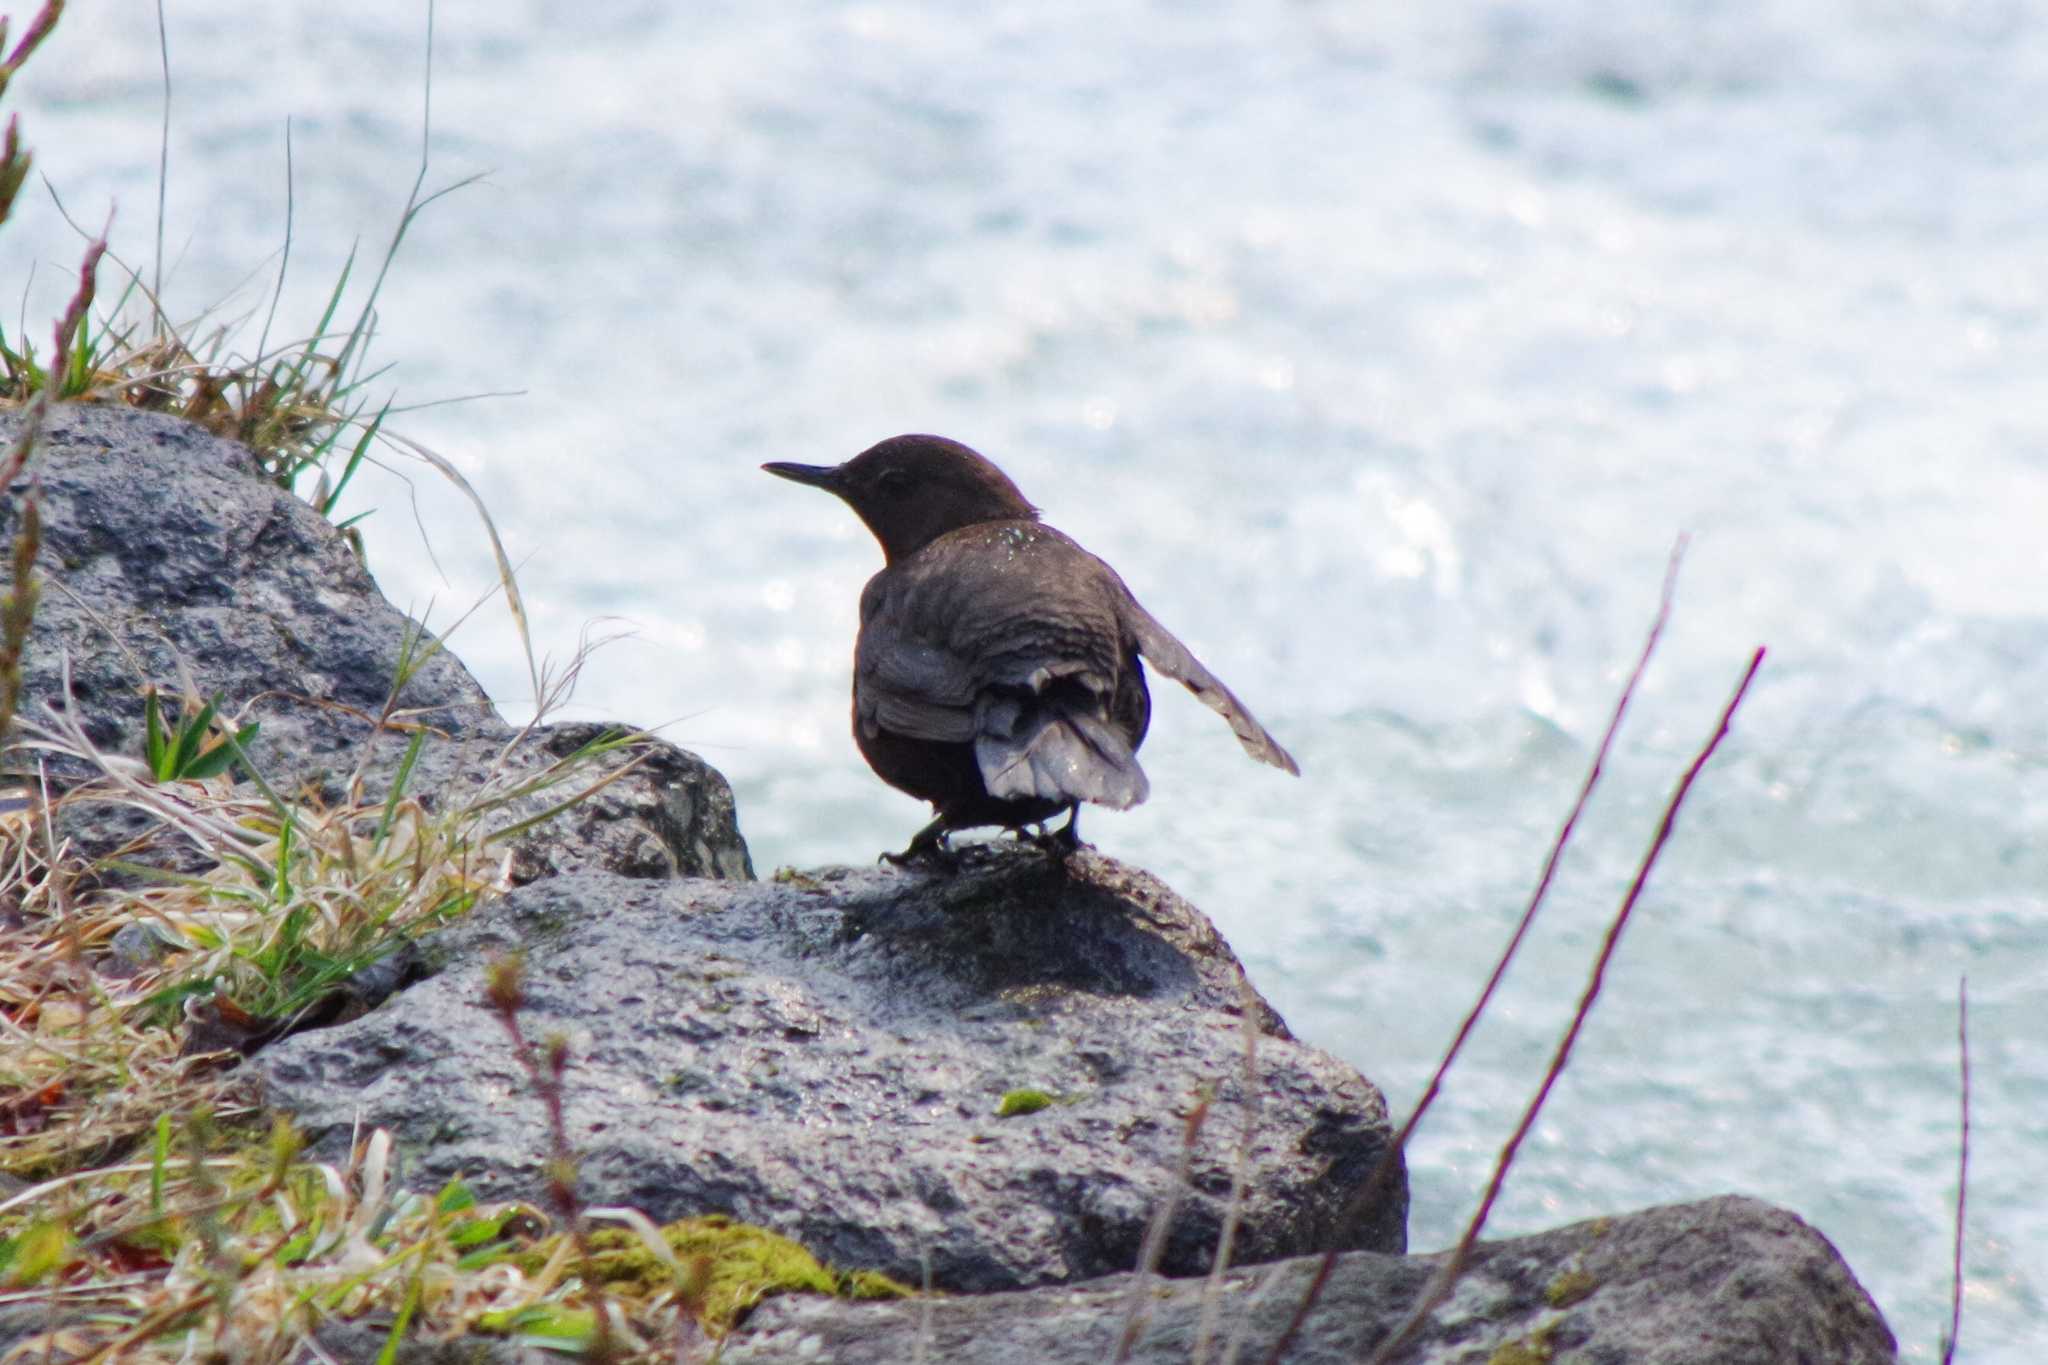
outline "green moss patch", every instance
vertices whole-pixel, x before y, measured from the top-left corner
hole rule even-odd
[[[717,1214],[667,1223],[659,1232],[684,1274],[655,1254],[631,1230],[607,1229],[590,1235],[592,1255],[588,1275],[608,1292],[626,1300],[646,1300],[676,1289],[697,1302],[696,1317],[711,1331],[722,1334],[762,1299],[778,1293],[803,1292],[858,1299],[903,1298],[913,1292],[906,1286],[873,1271],[841,1272],[825,1265],[799,1243],[769,1231]],[[513,1261],[528,1274],[537,1274],[556,1252],[563,1237],[559,1233],[521,1252]]]
[[[1594,1277],[1579,1268],[1561,1272],[1545,1289],[1545,1301],[1552,1307],[1562,1309],[1582,1301],[1597,1290],[1599,1283]]]

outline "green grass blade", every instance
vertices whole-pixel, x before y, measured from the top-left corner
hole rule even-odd
[[[421,1300],[421,1280],[416,1272],[409,1285],[406,1297],[383,1348],[377,1358],[377,1365],[394,1365],[400,1345]]]
[[[81,311],[67,359],[66,370],[58,396],[62,398],[74,397],[87,391],[92,370],[88,311]]]
[[[163,1194],[164,1178],[169,1156],[171,1136],[171,1122],[169,1113],[159,1114],[156,1121],[152,1151],[150,1189],[152,1213],[161,1217],[163,1210]]]
[[[152,687],[146,690],[145,711],[145,740],[146,760],[153,776],[159,782],[168,781],[171,775],[166,766],[168,747],[163,731],[160,705],[156,689]]]
[[[219,775],[236,762],[236,746],[246,746],[258,733],[260,722],[252,722],[234,734],[235,746],[224,742],[211,749],[199,754],[185,765],[179,775],[187,779],[202,780]]]
[[[292,845],[292,835],[296,828],[295,823],[287,822],[280,828],[273,886],[273,899],[278,903],[288,903],[291,894],[290,861]],[[291,927],[291,921],[288,915],[287,928]]]
[[[395,810],[409,781],[414,765],[423,746],[426,734],[425,730],[416,730],[392,782],[372,842],[373,849],[381,850],[389,833],[395,814]]]
[[[307,371],[317,356],[317,348],[325,338],[345,292],[355,263],[360,241],[352,244],[324,310],[310,340],[296,358],[285,379],[278,387],[285,392],[297,391],[305,384]]]
[[[206,703],[195,718],[180,725],[172,747],[170,778],[178,778],[185,776],[190,765],[198,755],[199,748],[210,728],[220,700],[218,696]]]
[[[377,415],[365,428],[328,497],[325,506],[320,509],[323,513],[330,513],[367,455],[373,441],[390,410],[391,405],[388,399]]]
[[[331,426],[323,437],[302,455],[291,458],[289,464],[280,471],[279,480],[289,490],[295,491],[296,481],[308,469],[320,466],[332,451],[342,428],[338,422]],[[325,506],[316,506],[316,510],[325,513]]]

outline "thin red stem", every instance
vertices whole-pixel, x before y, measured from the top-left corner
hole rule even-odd
[[[1573,805],[1553,841],[1538,880],[1518,922],[1480,994],[1465,1017],[1418,1101],[1372,1172],[1348,1202],[1337,1223],[1336,1233],[1293,1315],[1266,1358],[1266,1365],[1276,1365],[1323,1293],[1349,1231],[1379,1195],[1418,1124],[1439,1094],[1445,1077],[1499,987],[1546,897],[1564,852],[1600,778],[1617,732],[1669,619],[1677,577],[1690,538],[1681,533],[1671,550],[1656,612],[1635,665],[1623,687]]]
[[[1967,1028],[1968,1020],[1967,980],[1965,976],[1959,980],[1958,1019],[1958,1036],[1960,1061],[1961,1107],[1958,1183],[1955,1210],[1950,1319],[1942,1353],[1942,1365],[1953,1365],[1959,1337],[1962,1313],[1967,1187],[1971,1122],[1971,1068]]]
[[[1766,651],[1759,646],[1719,718],[1715,731],[1695,756],[1669,798],[1656,831],[1619,908],[1609,926],[1586,987],[1538,1089],[1498,1157],[1485,1194],[1460,1239],[1408,1316],[1371,1356],[1368,1365],[1382,1365],[1448,1295],[1462,1271],[1500,1193],[1519,1147],[1534,1125],[1554,1085],[1560,1077],[1604,983],[1605,974],[1657,860],[1670,837],[1679,811],[1696,778],[1728,732],[1730,722],[1762,664]]]

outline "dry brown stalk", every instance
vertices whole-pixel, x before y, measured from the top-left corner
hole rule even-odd
[[[1685,771],[1667,803],[1658,826],[1604,938],[1587,985],[1536,1092],[1497,1159],[1484,1196],[1458,1242],[1428,1284],[1414,1308],[1370,1357],[1367,1365],[1383,1365],[1448,1296],[1464,1268],[1503,1186],[1519,1147],[1531,1130],[1556,1082],[1560,1077],[1603,985],[1605,974],[1653,869],[1675,825],[1677,815],[1696,778],[1728,732],[1730,722],[1764,660],[1766,649],[1758,647],[1718,720],[1717,726]]]
[[[1369,1177],[1352,1196],[1337,1223],[1337,1233],[1290,1320],[1266,1358],[1266,1365],[1277,1365],[1325,1289],[1347,1232],[1370,1206],[1391,1175],[1415,1129],[1442,1089],[1443,1081],[1499,987],[1546,898],[1564,852],[1598,782],[1617,733],[1669,619],[1677,577],[1690,539],[1681,533],[1670,554],[1656,612],[1635,665],[1623,687],[1573,805],[1555,837],[1525,909],[1486,982],[1410,1114]]]
[[[1942,1365],[1953,1365],[1959,1337],[1962,1314],[1967,1188],[1971,1127],[1971,1066],[1968,1036],[1967,976],[1959,980],[1958,1005],[1958,1031],[1961,1108],[1957,1192],[1955,1206],[1950,1318],[1942,1349]]]

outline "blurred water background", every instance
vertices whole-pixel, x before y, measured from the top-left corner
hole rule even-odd
[[[880,555],[841,506],[758,473],[763,459],[833,462],[900,430],[945,432],[994,456],[1057,524],[1103,555],[1303,760],[1299,783],[1248,763],[1213,715],[1162,693],[1148,747],[1152,803],[1086,825],[1102,850],[1155,870],[1211,914],[1297,1032],[1358,1064],[1406,1111],[1519,910],[1647,625],[1673,537],[1693,533],[1675,618],[1536,938],[1412,1150],[1414,1247],[1454,1240],[1559,1031],[1664,797],[1758,642],[1773,652],[1727,746],[1696,791],[1577,1054],[1495,1212],[1496,1234],[1736,1189],[1792,1207],[1831,1236],[1887,1312],[1908,1360],[1939,1358],[1955,1183],[1957,978],[1969,975],[1976,1105],[1963,1358],[2020,1363],[2048,1351],[2048,548],[2048,13],[2018,0],[1342,3],[530,4],[442,7],[434,49],[431,187],[488,171],[418,220],[383,291],[376,351],[401,405],[516,390],[392,419],[468,471],[518,559],[539,647],[561,660],[585,630],[634,632],[594,657],[568,715],[658,724],[731,776],[758,866],[870,860],[925,818],[861,766],[844,720],[856,594]],[[417,168],[426,23],[422,4],[186,1],[169,6],[170,123],[163,263],[172,313],[262,316],[284,238],[290,117],[294,230],[276,334],[310,331],[352,241],[379,256]],[[116,209],[115,250],[152,273],[163,88],[151,5],[75,6],[14,89],[39,166],[82,222]],[[351,489],[377,577],[393,599],[447,629],[495,580],[474,516],[430,469],[397,460]],[[38,337],[66,293],[81,246],[38,188],[0,239],[0,271]],[[515,717],[531,690],[503,608],[489,602],[455,631],[455,648]]]

